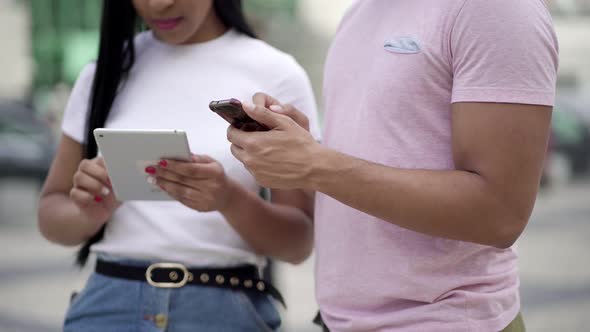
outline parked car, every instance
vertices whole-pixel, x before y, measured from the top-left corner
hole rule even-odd
[[[590,168],[590,124],[582,117],[583,111],[575,109],[575,106],[562,103],[557,105],[555,114],[553,114],[552,125],[555,135],[554,149],[561,152],[566,155],[571,162],[572,172],[575,175],[586,173]]]
[[[37,118],[34,111],[30,108],[20,103],[2,102],[0,105],[0,179],[9,177],[26,178],[37,180],[42,183],[46,176],[55,152],[55,139],[49,124]]]
[[[572,104],[565,101],[558,101],[553,114],[551,128],[551,137],[542,182],[549,185],[553,182],[568,182],[571,178],[590,172],[590,122],[583,115],[588,113],[581,109],[582,106]]]

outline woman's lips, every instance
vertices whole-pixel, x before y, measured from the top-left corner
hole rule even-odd
[[[178,18],[160,19],[155,19],[152,21],[153,23],[158,29],[163,30],[171,30],[175,28],[180,24],[183,19],[182,17],[176,17]]]

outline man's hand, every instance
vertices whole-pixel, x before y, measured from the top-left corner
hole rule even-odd
[[[311,171],[314,152],[320,148],[319,144],[313,138],[306,128],[301,125],[306,123],[301,118],[298,122],[286,114],[294,115],[295,119],[301,113],[294,108],[282,106],[274,99],[263,94],[257,94],[253,99],[258,105],[244,103],[243,108],[250,117],[272,129],[266,132],[245,132],[230,126],[227,134],[228,140],[232,143],[231,150],[232,154],[243,163],[256,179],[260,185],[274,189],[297,189],[307,187],[306,182]],[[272,111],[264,106],[273,107],[276,111]]]
[[[280,103],[277,99],[262,92],[257,92],[253,97],[253,101],[254,105],[264,107],[269,109],[276,113],[288,116],[290,118],[302,127],[308,131],[310,130],[309,118],[302,112],[297,109],[293,106],[289,104],[284,105]]]

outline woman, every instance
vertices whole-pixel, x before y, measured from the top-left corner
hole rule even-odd
[[[308,78],[292,58],[255,39],[244,18],[240,1],[228,0],[105,0],[98,61],[85,67],[74,88],[64,116],[63,135],[40,200],[39,219],[40,230],[47,239],[58,244],[73,246],[84,243],[77,260],[84,265],[91,251],[98,255],[96,270],[81,293],[74,298],[65,319],[64,331],[128,331],[164,329],[168,331],[269,331],[279,328],[280,319],[269,294],[280,300],[278,292],[259,278],[258,272],[270,257],[297,264],[308,256],[312,247],[312,196],[300,190],[272,190],[270,203],[258,197],[260,187],[244,167],[232,157],[226,138],[227,123],[207,109],[208,101],[233,97],[244,100],[260,90],[271,90],[283,100],[309,113],[313,130],[317,132],[315,105]],[[194,156],[191,162],[163,161],[146,169],[160,187],[177,200],[172,202],[118,202],[91,133],[97,127],[149,129],[181,129],[187,132]],[[150,30],[136,35],[140,17]],[[162,288],[168,282],[181,288]],[[154,263],[176,263],[168,266]]]

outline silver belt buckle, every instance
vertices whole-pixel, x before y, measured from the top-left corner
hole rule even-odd
[[[188,281],[189,277],[189,272],[186,266],[182,264],[178,263],[154,263],[147,268],[145,276],[147,281],[151,286],[159,288],[180,288],[186,285]],[[172,282],[157,282],[152,279],[152,272],[156,269],[177,269],[182,271],[183,273],[182,279],[178,281]],[[170,272],[170,279],[174,279],[172,274],[177,272]],[[178,278],[178,276],[175,277]]]

